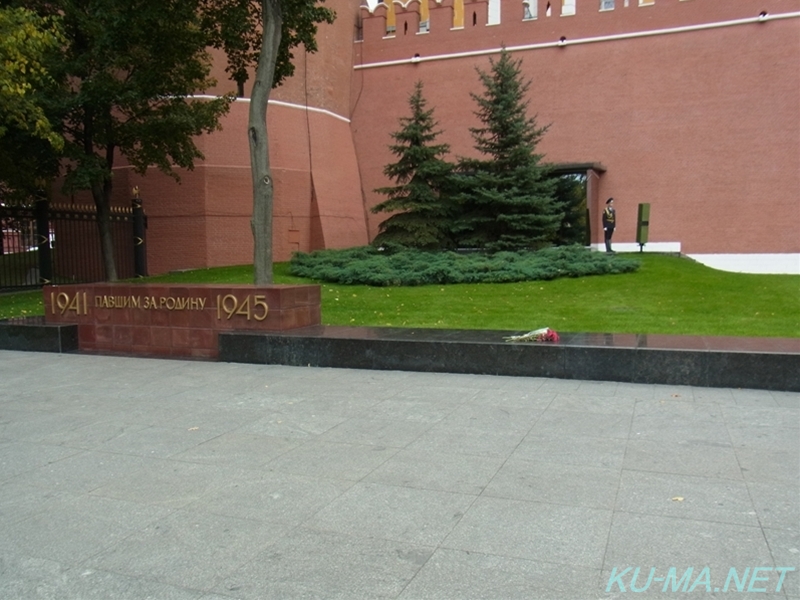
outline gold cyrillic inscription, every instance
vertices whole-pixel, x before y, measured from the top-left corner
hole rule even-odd
[[[183,297],[163,296],[159,297],[151,296],[124,296],[103,295],[94,297],[94,308],[101,308],[126,309],[132,308],[150,310],[157,309],[161,309],[173,311],[194,310],[202,310],[205,308],[206,298]]]
[[[138,296],[118,296],[104,295],[102,296],[95,296],[95,302],[94,306],[97,308],[141,308],[141,298]]]

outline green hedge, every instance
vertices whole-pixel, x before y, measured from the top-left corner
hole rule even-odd
[[[638,269],[639,261],[591,251],[581,246],[554,247],[536,251],[484,253],[480,252],[459,253],[446,251],[431,252],[404,248],[378,248],[367,246],[341,250],[321,250],[309,254],[295,253],[290,263],[290,273],[296,276],[329,282],[378,286],[412,286],[430,284],[475,283],[498,283],[553,279],[557,278],[632,272]]]

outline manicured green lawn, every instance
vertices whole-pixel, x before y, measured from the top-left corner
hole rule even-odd
[[[328,324],[388,325],[392,326],[528,330],[547,326],[559,331],[696,334],[717,335],[800,337],[800,276],[752,275],[727,273],[713,270],[687,259],[667,256],[642,255],[642,268],[636,273],[527,283],[430,286],[419,288],[371,288],[363,286],[346,287],[323,284],[323,321]]]
[[[0,294],[0,319],[6,319],[11,317],[44,315],[43,295],[40,289],[35,291],[21,292],[16,293]]]
[[[324,324],[414,327],[493,329],[526,331],[548,326],[560,332],[670,333],[675,334],[800,337],[800,276],[738,274],[712,270],[688,259],[664,255],[636,254],[643,264],[637,273],[509,284],[472,284],[397,288],[322,284],[322,310]],[[195,271],[150,278],[149,281],[184,282],[249,283],[252,279],[252,267],[240,266]],[[0,318],[24,314],[42,314],[41,292],[0,296]],[[308,282],[288,275],[288,264],[275,265],[276,283]]]

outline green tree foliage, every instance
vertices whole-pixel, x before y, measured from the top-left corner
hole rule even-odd
[[[48,119],[64,137],[63,162],[66,191],[90,190],[96,206],[106,278],[113,281],[117,279],[110,225],[110,205],[113,182],[112,172],[118,154],[123,154],[135,172],[143,174],[152,166],[178,179],[178,169],[191,169],[196,159],[203,158],[192,138],[219,128],[218,120],[228,109],[232,96],[211,100],[191,99],[192,95],[213,85],[210,75],[209,34],[203,30],[200,0],[0,0],[0,6],[5,7],[22,4],[42,17],[58,17],[62,23],[63,39],[61,50],[46,66],[48,74],[60,85],[49,93],[43,106]]]
[[[42,17],[24,7],[10,8],[0,7],[0,138],[4,137],[11,128],[45,140],[56,149],[63,148],[63,139],[53,129],[37,96],[38,92],[54,83],[45,64],[59,48],[62,40],[58,19]]]
[[[31,205],[35,200],[45,198],[51,181],[58,175],[60,167],[59,154],[48,139],[42,139],[28,130],[22,130],[13,126],[8,128],[5,134],[0,140],[0,202],[6,204]]]
[[[528,101],[525,97],[531,83],[523,80],[519,61],[512,60],[510,53],[503,48],[498,61],[492,60],[490,72],[477,71],[484,88],[483,95],[470,94],[478,105],[476,114],[482,126],[470,129],[476,150],[486,158],[460,160],[461,188],[459,196],[462,211],[453,226],[460,246],[500,250],[542,247],[552,242],[562,217],[554,201],[555,180],[548,176],[548,168],[541,163],[543,156],[534,152],[548,127],[538,127],[535,117],[527,117]]]
[[[275,88],[295,73],[294,50],[301,44],[305,52],[313,53],[317,51],[316,35],[318,23],[332,23],[336,13],[320,5],[325,0],[201,0],[204,29],[212,35],[211,46],[224,50],[228,59],[226,70],[230,76],[240,87],[241,96],[254,68],[259,64],[265,32],[263,25],[267,22],[280,22],[279,33],[272,80],[269,88]]]
[[[195,160],[203,158],[192,138],[218,128],[219,119],[227,110],[233,95],[211,100],[191,99],[193,94],[211,87],[209,47],[224,49],[229,59],[228,72],[241,91],[251,69],[255,67],[248,136],[250,146],[254,197],[255,279],[260,283],[271,281],[271,230],[273,183],[269,167],[266,109],[270,90],[293,73],[292,49],[301,44],[309,52],[315,51],[316,24],[333,21],[334,13],[309,0],[0,0],[0,8],[24,6],[43,17],[61,17],[65,36],[62,51],[48,67],[49,75],[60,84],[59,93],[49,94],[45,114],[67,141],[64,151],[67,190],[90,190],[97,206],[107,279],[116,279],[109,223],[113,165],[118,152],[124,155],[136,172],[143,173],[152,165],[177,179],[179,168],[192,169]]]
[[[374,191],[386,195],[388,199],[372,208],[373,212],[396,212],[380,224],[380,232],[374,240],[374,245],[393,244],[425,249],[438,249],[453,246],[449,234],[450,220],[453,214],[452,205],[448,195],[448,186],[453,169],[452,165],[442,158],[449,153],[449,145],[434,143],[440,131],[436,130],[437,124],[433,117],[433,109],[426,110],[427,103],[422,92],[422,82],[417,82],[409,101],[412,116],[400,118],[401,129],[391,134],[396,143],[390,145],[390,150],[399,160],[384,167],[384,174],[396,182],[396,186],[380,188]]]
[[[53,179],[58,171],[58,156],[64,145],[64,140],[46,114],[46,101],[59,88],[46,67],[64,43],[58,18],[42,17],[25,8],[0,7],[0,192],[4,203],[27,203],[46,186],[46,182]]]
[[[269,160],[266,115],[270,91],[294,72],[292,49],[302,44],[306,52],[316,52],[317,23],[333,23],[334,12],[319,5],[321,0],[210,0],[203,0],[204,28],[213,32],[213,46],[224,49],[230,61],[227,68],[242,94],[251,68],[256,67],[251,96],[248,130],[253,191],[253,213],[251,224],[254,240],[254,283],[259,284],[272,283],[272,218],[274,187]]]

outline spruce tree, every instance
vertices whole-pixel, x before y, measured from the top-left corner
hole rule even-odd
[[[562,216],[554,199],[556,181],[548,175],[548,168],[541,162],[544,156],[534,151],[548,127],[538,127],[535,117],[527,117],[528,101],[525,97],[531,82],[523,80],[519,61],[514,61],[504,48],[498,61],[491,60],[490,73],[477,69],[484,88],[483,95],[470,94],[479,107],[475,113],[482,125],[470,129],[475,143],[474,148],[486,158],[461,159],[459,166],[461,191],[459,195],[460,212],[452,227],[459,246],[500,250],[537,249],[552,242],[561,222]]]
[[[380,232],[372,243],[379,245],[394,244],[423,249],[440,249],[452,246],[449,230],[452,206],[448,196],[448,186],[453,169],[452,165],[442,158],[449,153],[449,145],[433,143],[442,131],[436,130],[437,124],[433,117],[433,109],[426,109],[427,104],[422,92],[422,82],[417,82],[409,101],[412,116],[399,118],[401,128],[390,135],[396,142],[389,146],[392,153],[398,157],[397,161],[385,166],[384,174],[395,182],[396,186],[377,188],[376,192],[385,195],[387,199],[372,208],[372,212],[396,212],[379,225]]]

